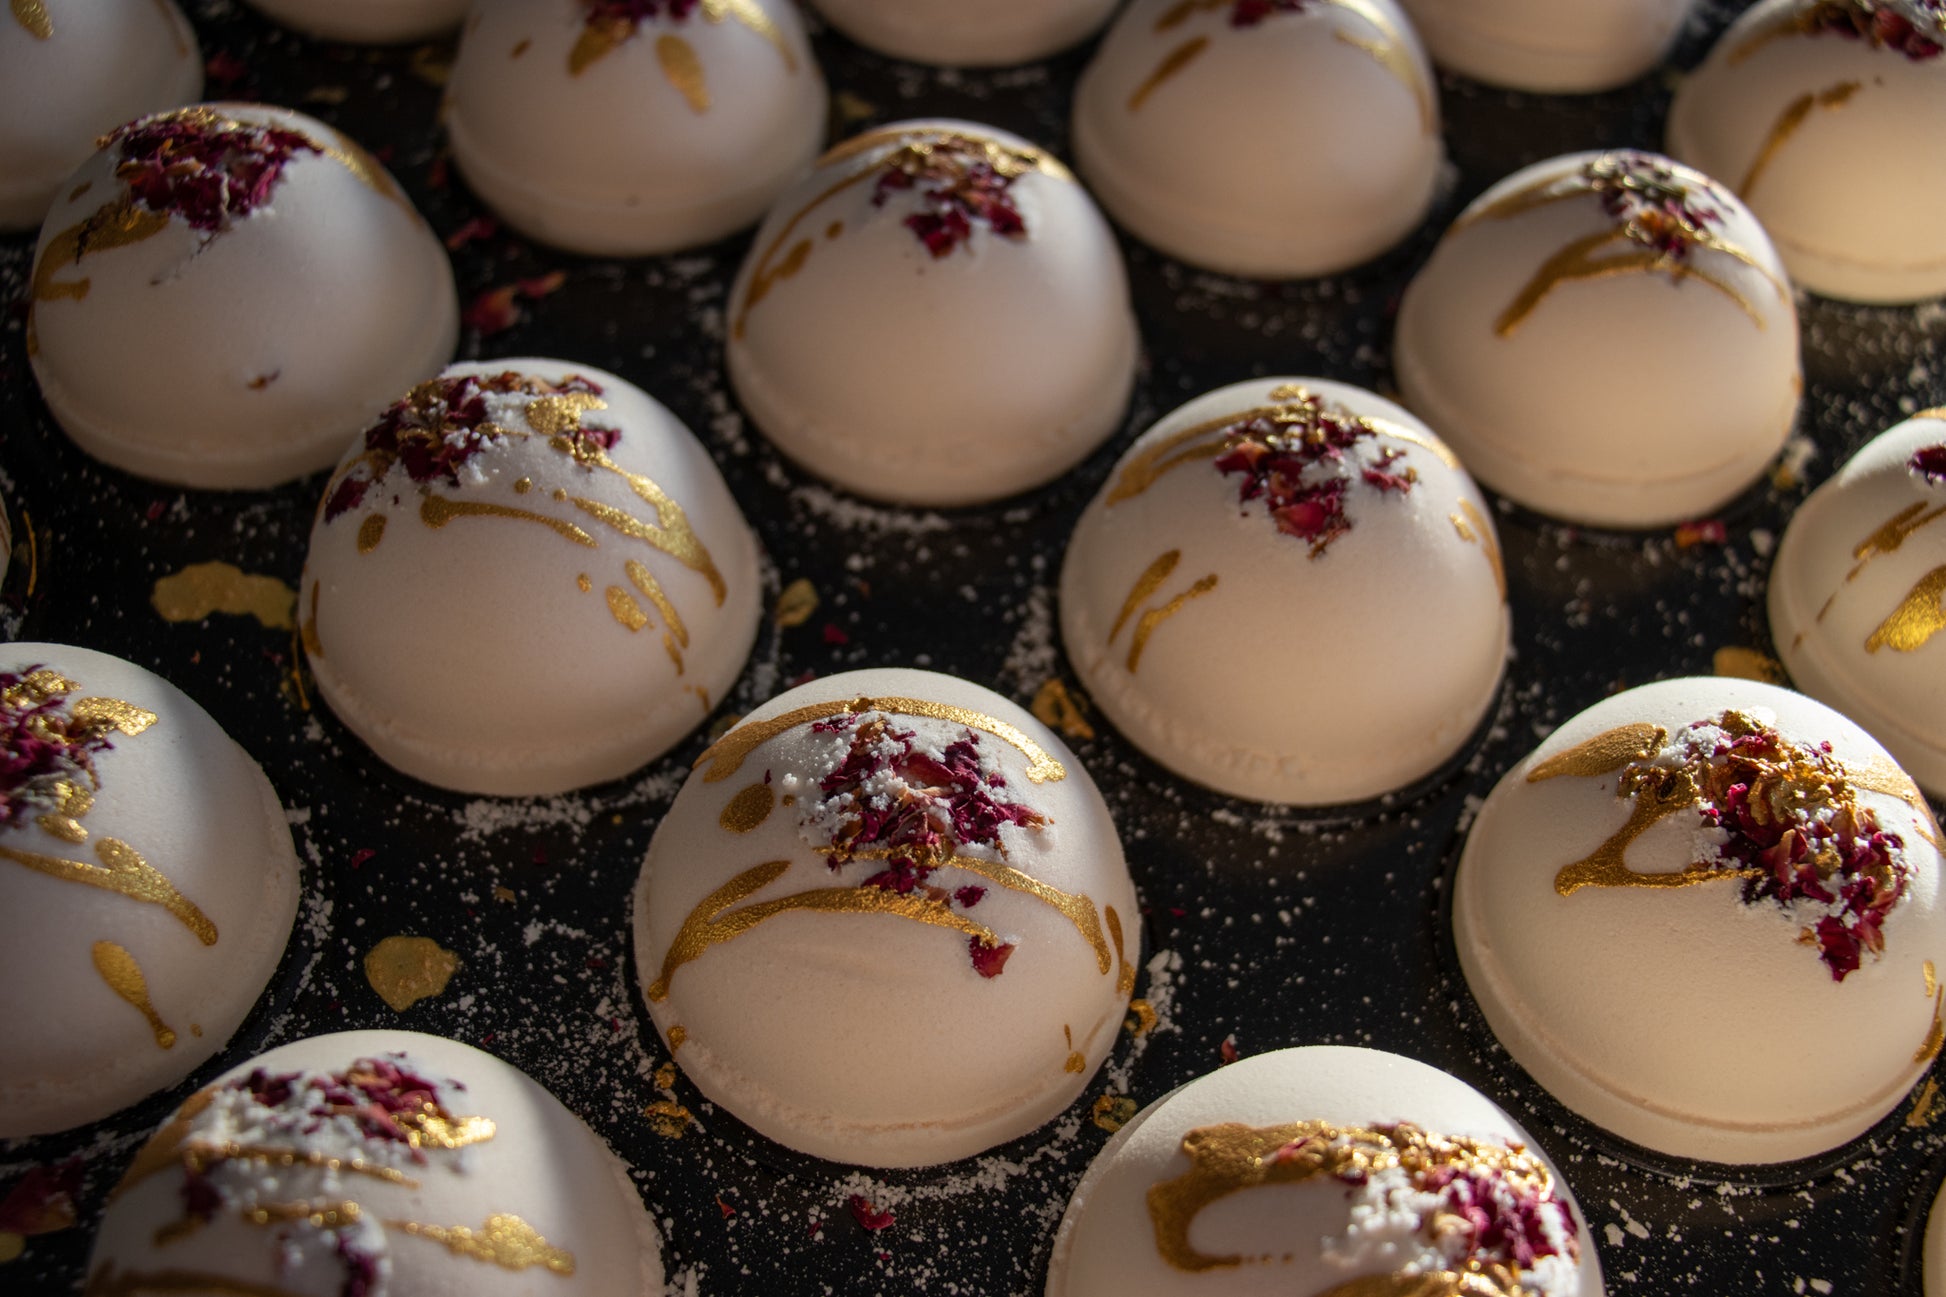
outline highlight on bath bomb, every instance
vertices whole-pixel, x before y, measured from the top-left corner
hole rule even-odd
[[[283,25],[321,39],[356,43],[389,44],[430,39],[457,28],[469,9],[470,0],[245,0],[251,6]]]
[[[815,8],[832,26],[860,44],[893,57],[925,63],[958,66],[1006,66],[1040,59],[1077,44],[1105,23],[1117,0],[815,0]]]
[[[1640,78],[1657,66],[1669,52],[1694,7],[1696,0],[1582,0],[1566,5],[1543,0],[1400,0],[1436,64],[1485,83],[1538,93],[1581,94],[1610,90]]]

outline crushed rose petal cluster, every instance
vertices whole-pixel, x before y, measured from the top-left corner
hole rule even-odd
[[[1404,454],[1396,448],[1381,448],[1355,471],[1346,453],[1378,435],[1371,423],[1306,391],[1293,401],[1270,410],[1256,412],[1226,431],[1222,451],[1213,462],[1217,472],[1240,475],[1239,504],[1262,499],[1279,532],[1310,542],[1310,557],[1323,555],[1333,541],[1353,529],[1345,507],[1346,494],[1354,479],[1383,494],[1407,495],[1418,478],[1411,468],[1396,472],[1393,466]]]
[[[117,149],[116,177],[127,185],[134,200],[147,209],[174,215],[199,231],[214,235],[267,203],[292,159],[302,154],[321,154],[320,147],[299,131],[235,121],[202,107],[147,117],[116,129],[103,143]]]
[[[980,846],[1004,855],[1001,834],[1007,826],[1031,830],[1048,822],[1029,806],[1000,799],[1007,780],[980,760],[978,735],[970,730],[941,750],[920,745],[914,731],[896,729],[882,713],[845,714],[812,725],[813,732],[849,734],[850,744],[842,761],[819,781],[820,800],[807,817],[811,823],[829,826],[827,857],[833,871],[863,856],[882,866],[858,884],[903,894],[920,893],[939,903],[970,910],[985,897],[986,887],[968,884],[949,891],[928,880],[967,846]],[[1015,947],[969,937],[969,953],[976,970],[988,978],[999,975]]]
[[[1946,486],[1946,443],[1922,448],[1914,452],[1907,464],[1909,471],[1923,478],[1929,486]]]
[[[1863,955],[1883,953],[1885,919],[1905,894],[1911,875],[1900,836],[1883,830],[1871,810],[1858,804],[1855,790],[1826,742],[1814,748],[1795,743],[1743,713],[1731,711],[1685,728],[1656,758],[1632,764],[1620,777],[1621,794],[1695,805],[1703,823],[1719,835],[1716,859],[1699,867],[1741,871],[1745,905],[1767,900],[1792,909],[1808,904],[1824,912],[1802,930],[1800,940],[1815,947],[1836,981],[1859,969]]]
[[[602,387],[576,374],[554,383],[507,370],[499,374],[439,377],[421,384],[389,408],[364,435],[365,452],[327,491],[324,516],[327,523],[361,506],[368,491],[396,465],[401,465],[415,484],[426,486],[439,482],[457,486],[459,469],[508,431],[490,421],[489,395],[519,395],[533,397],[573,394],[600,396]],[[607,451],[619,441],[620,430],[579,427],[570,436],[577,442]]]
[[[0,673],[0,827],[15,828],[31,815],[53,810],[60,802],[62,785],[99,787],[93,757],[114,747],[109,737],[115,727],[106,721],[80,721],[71,714],[65,691],[45,685],[45,667],[35,666],[22,673]]]
[[[1797,20],[1801,28],[1811,34],[1831,33],[1868,42],[1874,47],[1895,50],[1914,62],[1937,58],[1946,47],[1946,0],[1821,0]]]
[[[975,222],[983,224],[998,236],[1014,240],[1026,238],[1026,224],[1009,191],[1016,178],[1034,167],[1032,156],[961,135],[951,134],[907,143],[886,157],[874,187],[873,206],[883,206],[893,194],[917,190],[920,208],[903,220],[934,258],[944,258],[971,238]]]
[[[1722,224],[1723,212],[1709,202],[1709,190],[1700,190],[1679,177],[1665,161],[1647,154],[1627,150],[1605,153],[1587,162],[1582,179],[1598,197],[1609,216],[1620,224],[1626,237],[1672,261],[1683,261],[1694,247],[1711,243],[1715,238],[1708,227]]]
[[[1302,12],[1310,0],[1232,0],[1231,6],[1230,23],[1232,27],[1243,28],[1255,26],[1277,13],[1293,13]]]
[[[665,17],[678,23],[689,17],[697,8],[701,0],[581,0],[585,25],[624,29],[624,35],[631,34],[641,23]]]

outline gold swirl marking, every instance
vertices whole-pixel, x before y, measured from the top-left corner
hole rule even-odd
[[[1631,244],[1624,229],[1604,229],[1576,239],[1547,259],[1495,322],[1496,335],[1509,338],[1554,289],[1565,283],[1592,281],[1635,274],[1667,273],[1676,282],[1691,278],[1716,289],[1736,305],[1760,329],[1767,327],[1760,313],[1734,286],[1689,261],[1673,261],[1654,249],[1635,245],[1635,249],[1608,256],[1592,255],[1610,244]],[[1750,255],[1718,241],[1703,245],[1754,266]]]
[[[504,1270],[515,1271],[538,1267],[563,1276],[575,1274],[575,1259],[571,1253],[549,1245],[541,1234],[519,1217],[508,1214],[497,1214],[488,1218],[483,1228],[476,1230],[461,1226],[448,1227],[405,1221],[388,1221],[387,1225],[409,1236],[424,1238],[444,1246],[454,1255],[491,1264]]]
[[[606,401],[591,393],[569,392],[535,397],[529,401],[523,411],[523,416],[535,433],[550,438],[572,436],[582,431],[581,417],[584,413],[608,408]],[[532,489],[531,479],[523,478],[514,485],[517,492],[524,493]]]
[[[1929,510],[1922,500],[1907,506],[1854,547],[1853,557],[1859,563],[1847,576],[1848,581],[1854,578],[1866,563],[1874,558],[1897,551],[1910,536],[1932,522],[1946,516],[1946,504]]]
[[[702,11],[706,19],[712,23],[720,23],[729,18],[768,40],[777,50],[784,61],[788,72],[797,71],[797,61],[782,32],[755,0],[703,0]]]
[[[1934,569],[1919,580],[1896,609],[1868,636],[1865,646],[1868,653],[1876,653],[1887,646],[1898,652],[1914,652],[1921,648],[1946,626],[1946,564]]]
[[[579,77],[592,65],[608,55],[634,32],[634,25],[626,19],[587,22],[569,53],[568,66],[570,77]]]
[[[719,815],[719,825],[731,833],[742,834],[752,831],[765,822],[775,806],[775,795],[770,785],[765,782],[748,786],[731,798]]]
[[[1016,748],[1030,762],[1026,775],[1034,784],[1065,779],[1065,768],[1034,741],[1011,724],[972,710],[920,699],[897,697],[861,697],[809,705],[767,720],[742,724],[729,731],[696,760],[706,782],[716,782],[735,774],[750,753],[767,741],[800,725],[844,715],[876,711],[896,715],[937,720],[984,732]]]
[[[941,866],[960,869],[987,879],[1006,889],[1028,895],[1062,914],[1093,949],[1099,972],[1106,974],[1111,968],[1110,951],[1092,900],[1084,894],[1063,892],[1011,866],[974,857],[955,855],[945,859]]]
[[[1214,590],[1218,584],[1218,575],[1210,572],[1161,607],[1149,609],[1143,613],[1132,636],[1126,666],[1131,675],[1138,670],[1140,660],[1153,633],[1165,621],[1179,613],[1190,602]]]
[[[605,595],[610,612],[615,621],[631,632],[640,631],[650,620],[629,593],[618,586],[611,585],[606,588]]]
[[[38,41],[50,40],[54,33],[53,25],[43,0],[11,0],[11,12],[16,22]]]
[[[1779,152],[1816,109],[1831,110],[1844,106],[1862,88],[1859,82],[1843,82],[1819,92],[1803,94],[1787,105],[1773,124],[1744,178],[1736,190],[1738,195],[1747,200],[1753,189]]]
[[[36,303],[85,298],[92,282],[86,277],[64,281],[55,277],[63,271],[78,265],[87,256],[139,243],[161,233],[169,224],[168,214],[137,207],[125,197],[100,208],[90,216],[52,236],[35,267],[32,283],[32,297]]]
[[[681,94],[691,110],[699,115],[707,112],[710,106],[710,97],[702,64],[693,47],[683,38],[672,33],[664,33],[657,38],[654,50],[666,80]]]
[[[494,517],[538,523],[577,544],[590,548],[597,548],[597,542],[588,532],[569,522],[533,512],[490,502],[455,500],[429,493],[421,501],[420,515],[422,522],[431,529],[440,529],[461,517]]]
[[[1164,580],[1173,572],[1180,559],[1180,550],[1170,550],[1158,557],[1136,580],[1111,629],[1108,642],[1112,644],[1131,615],[1151,598]]]
[[[172,1048],[177,1039],[176,1033],[164,1022],[151,1002],[145,977],[133,955],[124,947],[113,941],[95,941],[92,948],[93,964],[102,979],[115,994],[142,1013],[148,1022],[158,1047],[165,1050]]]
[[[1210,44],[1209,36],[1196,36],[1178,45],[1166,55],[1129,97],[1128,112],[1137,112],[1161,86],[1179,74],[1202,54]]]
[[[1112,905],[1104,908],[1104,916],[1118,967],[1117,987],[1118,993],[1126,997],[1133,993],[1136,975],[1135,970],[1126,957],[1123,931],[1119,915]]]
[[[387,525],[387,515],[380,513],[373,513],[365,518],[360,525],[356,539],[357,552],[362,555],[372,553],[382,541]]]
[[[116,892],[133,900],[162,907],[184,924],[207,947],[218,941],[217,927],[196,905],[186,899],[167,878],[152,867],[134,848],[116,838],[103,838],[95,844],[95,853],[102,863],[98,865],[0,846],[0,858],[55,878]]]
[[[1074,1049],[1074,1045],[1071,1026],[1064,1024],[1063,1031],[1068,1052],[1063,1065],[1063,1072],[1078,1075],[1084,1073],[1087,1067],[1085,1055]]]
[[[706,578],[718,607],[726,600],[727,587],[709,552],[693,528],[684,509],[652,479],[620,468],[599,448],[585,442],[557,437],[552,444],[572,454],[577,461],[589,467],[605,470],[622,478],[636,495],[656,511],[656,522],[650,523],[610,506],[576,497],[571,500],[577,508],[621,534],[644,542]]]
[[[1462,540],[1479,544],[1488,561],[1493,573],[1500,598],[1504,601],[1507,597],[1507,581],[1503,557],[1496,542],[1494,530],[1472,501],[1463,499],[1459,505],[1459,512],[1449,516]]]
[[[1618,772],[1632,763],[1649,759],[1667,743],[1667,730],[1651,723],[1639,722],[1612,729],[1537,764],[1526,776],[1527,783],[1539,782],[1559,777],[1595,777]]]

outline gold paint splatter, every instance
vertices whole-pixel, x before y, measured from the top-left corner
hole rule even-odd
[[[697,759],[696,768],[703,770],[705,782],[718,782],[734,774],[751,752],[769,740],[798,726],[843,715],[875,711],[894,715],[937,720],[985,732],[1015,748],[1030,761],[1026,776],[1032,783],[1057,782],[1065,778],[1065,768],[1034,741],[1012,725],[979,712],[927,700],[899,697],[863,697],[815,704],[728,731]]]
[[[681,94],[692,111],[698,114],[706,113],[710,106],[710,98],[702,65],[693,47],[681,37],[672,33],[664,33],[657,38],[655,47],[657,58],[666,79]]]
[[[1946,627],[1946,565],[1941,565],[1921,578],[1900,604],[1867,638],[1865,646],[1868,653],[1876,653],[1887,646],[1898,652],[1915,652]]]
[[[1772,657],[1752,648],[1737,646],[1727,646],[1714,651],[1712,668],[1713,674],[1719,677],[1740,678],[1781,685],[1786,683],[1787,678],[1782,664]]]
[[[668,1036],[668,1043],[672,1055],[679,1051],[682,1045],[687,1042],[688,1032],[684,1026],[678,1024],[671,1027]]]
[[[729,18],[768,40],[777,50],[785,63],[786,71],[794,73],[797,68],[797,61],[782,32],[756,0],[703,0],[702,11],[707,21],[717,25]]]
[[[666,1139],[680,1139],[693,1119],[693,1114],[684,1106],[672,1100],[660,1100],[644,1107],[642,1111],[644,1116],[648,1118],[655,1134]]]
[[[387,525],[387,515],[380,513],[373,513],[365,518],[360,524],[356,538],[356,549],[361,554],[368,554],[374,551],[382,541]]]
[[[136,244],[160,234],[170,224],[168,214],[134,206],[131,200],[122,198],[103,206],[88,217],[50,237],[36,264],[32,282],[32,299],[39,304],[65,299],[83,300],[92,282],[86,277],[70,280],[56,279],[57,274],[76,266],[87,256]]]
[[[528,494],[533,488],[533,483],[531,478],[527,477],[521,477],[514,482],[514,489],[517,494]]]
[[[1634,762],[1646,760],[1660,750],[1667,740],[1667,731],[1653,723],[1641,722],[1612,729],[1536,765],[1525,778],[1528,783],[1539,782],[1559,777],[1595,777],[1616,772]]]
[[[1063,1072],[1073,1074],[1082,1074],[1088,1069],[1085,1056],[1073,1048],[1072,1028],[1064,1024],[1064,1036],[1069,1052],[1063,1064]]]
[[[585,573],[577,574],[576,581],[577,588],[583,593],[587,593],[591,592],[593,587],[591,579],[589,575]]]
[[[634,33],[634,25],[626,18],[592,20],[586,23],[569,54],[568,67],[570,76],[579,77],[590,67],[610,53]]]
[[[1123,1096],[1104,1094],[1097,1097],[1092,1106],[1091,1119],[1097,1127],[1111,1134],[1119,1130],[1136,1115],[1137,1107],[1133,1099]]]
[[[215,613],[253,616],[268,629],[292,629],[296,592],[274,577],[246,573],[226,561],[193,564],[155,582],[150,603],[164,620],[174,623],[204,620]]]
[[[151,1002],[145,977],[134,957],[125,947],[111,941],[93,942],[92,953],[93,964],[102,979],[115,994],[142,1013],[147,1020],[158,1047],[165,1050],[173,1048],[178,1036],[162,1019]]]
[[[571,1253],[549,1245],[541,1234],[519,1217],[508,1214],[490,1216],[480,1231],[458,1226],[445,1227],[408,1221],[387,1221],[388,1226],[410,1236],[426,1238],[444,1246],[455,1255],[492,1264],[504,1270],[517,1271],[536,1266],[565,1277],[575,1274],[575,1259]]]
[[[749,786],[737,793],[725,806],[719,816],[719,824],[727,831],[739,834],[747,833],[759,827],[770,815],[775,803],[775,794],[768,783],[757,783]]]
[[[305,652],[314,657],[323,657],[323,651],[317,628],[318,608],[322,584],[314,582],[311,588],[309,614],[303,621],[299,630],[301,641]]]
[[[366,954],[364,961],[365,976],[372,988],[394,1011],[403,1012],[417,1002],[443,994],[460,963],[456,953],[443,948],[430,938],[395,935],[383,939]]]
[[[808,578],[798,578],[786,586],[778,598],[773,610],[773,617],[779,628],[791,628],[804,624],[816,611],[820,602],[815,586]]]
[[[605,596],[611,615],[615,621],[631,632],[638,632],[648,624],[649,618],[629,593],[618,586],[606,587]]]
[[[52,22],[43,0],[11,0],[12,15],[18,24],[37,40],[44,41],[51,39],[54,33]]]
[[[1129,1009],[1132,1016],[1125,1021],[1124,1027],[1132,1036],[1139,1037],[1154,1029],[1158,1021],[1158,1015],[1149,1001],[1138,998],[1129,1001]]]
[[[1051,677],[1038,688],[1030,706],[1030,711],[1038,719],[1066,737],[1079,740],[1093,740],[1097,734],[1086,717],[1085,707],[1078,693],[1069,689],[1065,682],[1057,677]]]
[[[1928,1077],[1916,1094],[1912,1107],[1905,1119],[1906,1128],[1922,1129],[1930,1126],[1936,1121],[1942,1110],[1940,1087],[1936,1078]]]

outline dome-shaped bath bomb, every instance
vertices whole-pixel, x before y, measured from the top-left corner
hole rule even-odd
[[[1255,1294],[1521,1294],[1525,1297],[1603,1297],[1600,1269],[1586,1223],[1557,1169],[1510,1117],[1466,1083],[1411,1058],[1364,1048],[1312,1046],[1247,1057],[1182,1085],[1135,1115],[1098,1153],[1074,1193],[1055,1240],[1045,1297],[1243,1297]]]
[[[136,1156],[110,1200],[89,1264],[88,1291],[254,1293],[333,1297],[356,1293],[403,1297],[661,1297],[665,1290],[660,1240],[622,1164],[587,1125],[532,1079],[492,1055],[458,1042],[409,1031],[341,1032],[288,1043],[241,1064],[189,1098]]]
[[[1433,199],[1443,154],[1436,89],[1430,63],[1394,0],[1136,0],[1115,22],[1077,86],[1073,124],[1078,169],[1115,220],[1146,242],[1191,264],[1238,275],[1280,278],[1331,274],[1361,264],[1396,244],[1420,224]]]
[[[448,88],[446,122],[455,160],[470,187],[506,221],[538,241],[584,254],[636,256],[707,244],[757,221],[786,187],[808,170],[824,137],[827,91],[793,4],[779,0],[482,0],[468,20]]]
[[[162,678],[119,658],[61,644],[15,643],[0,654],[0,951],[0,1139],[50,1132],[96,1120],[179,1081],[224,1046],[278,967],[295,914],[300,874],[284,811],[260,767],[192,700]]]
[[[651,1016],[678,1063],[705,1096],[769,1138],[815,1156],[876,1167],[918,1166],[966,1157],[1039,1128],[1077,1098],[1117,1038],[1139,963],[1140,915],[1115,828],[1095,784],[1051,732],[1020,707],[979,686],[937,673],[883,669],[839,674],[792,689],[749,714],[703,755],[653,839],[635,896],[635,951]]]
[[[1868,303],[1906,303],[1946,293],[1946,227],[1937,217],[1946,204],[1946,151],[1938,146],[1946,111],[1946,0],[1765,0],[1744,12],[1718,41],[1703,64],[1679,86],[1669,112],[1667,152],[1733,186],[1767,230],[1795,284],[1823,296]]]
[[[1370,392],[1323,380],[1273,378],[1235,384],[1204,395],[1166,416],[1132,445],[1077,525],[1061,571],[1060,612],[1065,650],[1091,696],[1129,739],[1168,769],[1225,793],[1265,801],[1320,804],[1373,798],[1427,774],[1453,755],[1474,731],[1496,693],[1507,651],[1509,623],[1500,553],[1488,506],[1447,447],[1411,414]]]
[[[1571,5],[1542,0],[1400,0],[1436,64],[1484,82],[1539,93],[1582,94],[1612,89],[1639,78],[1661,62],[1680,33],[1696,0],[1576,0]]]
[[[663,753],[708,716],[739,675],[754,637],[760,599],[755,539],[706,451],[672,414],[629,382],[598,369],[557,360],[519,359],[456,365],[399,399],[346,454],[319,507],[300,591],[303,642],[320,690],[340,719],[395,768],[446,788],[509,795],[553,793],[620,776]]]
[[[211,488],[264,488],[328,466],[351,438],[399,392],[436,372],[451,354],[457,333],[457,301],[447,254],[395,182],[371,156],[331,128],[289,110],[245,104],[204,104],[143,119],[116,130],[73,177],[43,226],[33,272],[29,351],[35,377],[54,417],[85,452],[132,473],[182,485]]]
[[[898,58],[933,64],[968,66],[1011,65],[1043,58],[1081,41],[1104,23],[1117,0],[816,0],[815,7],[831,25],[864,46]]]
[[[765,436],[811,471],[861,495],[918,505],[961,505],[994,500],[1044,483],[1071,467],[1116,429],[1133,383],[1138,341],[1121,256],[1106,222],[1069,172],[1051,155],[1006,132],[964,122],[899,122],[840,143],[767,216],[732,289],[728,368],[737,396]]]
[[[1614,1134],[1667,1155],[1728,1163],[1775,1163],[1822,1153],[1860,1135],[1896,1106],[1929,1067],[1941,1041],[1939,969],[1946,960],[1946,906],[1942,906],[1940,831],[1918,787],[1862,729],[1822,704],[1790,691],[1741,679],[1670,679],[1614,695],[1572,718],[1499,781],[1473,823],[1454,884],[1453,932],[1467,983],[1507,1052],[1565,1105]]]
[[[1801,396],[1797,317],[1782,266],[1749,210],[1714,181],[1655,154],[1621,151],[1567,155],[1527,167],[1495,185],[1465,210],[1406,289],[1399,311],[1393,360],[1404,403],[1437,430],[1481,483],[1545,515],[1601,526],[1645,529],[1706,516],[1755,481],[1790,433]]]
[[[197,100],[203,84],[203,65],[194,32],[172,0],[31,0],[11,5],[12,22],[0,17],[0,231],[31,230],[41,223],[70,175],[95,150],[98,137],[133,118]]]
[[[1805,501],[1791,518],[1773,563],[1768,599],[1772,636],[1795,685],[1862,724],[1925,788],[1946,797],[1946,482],[1946,408],[1913,417],[1874,439]]]

